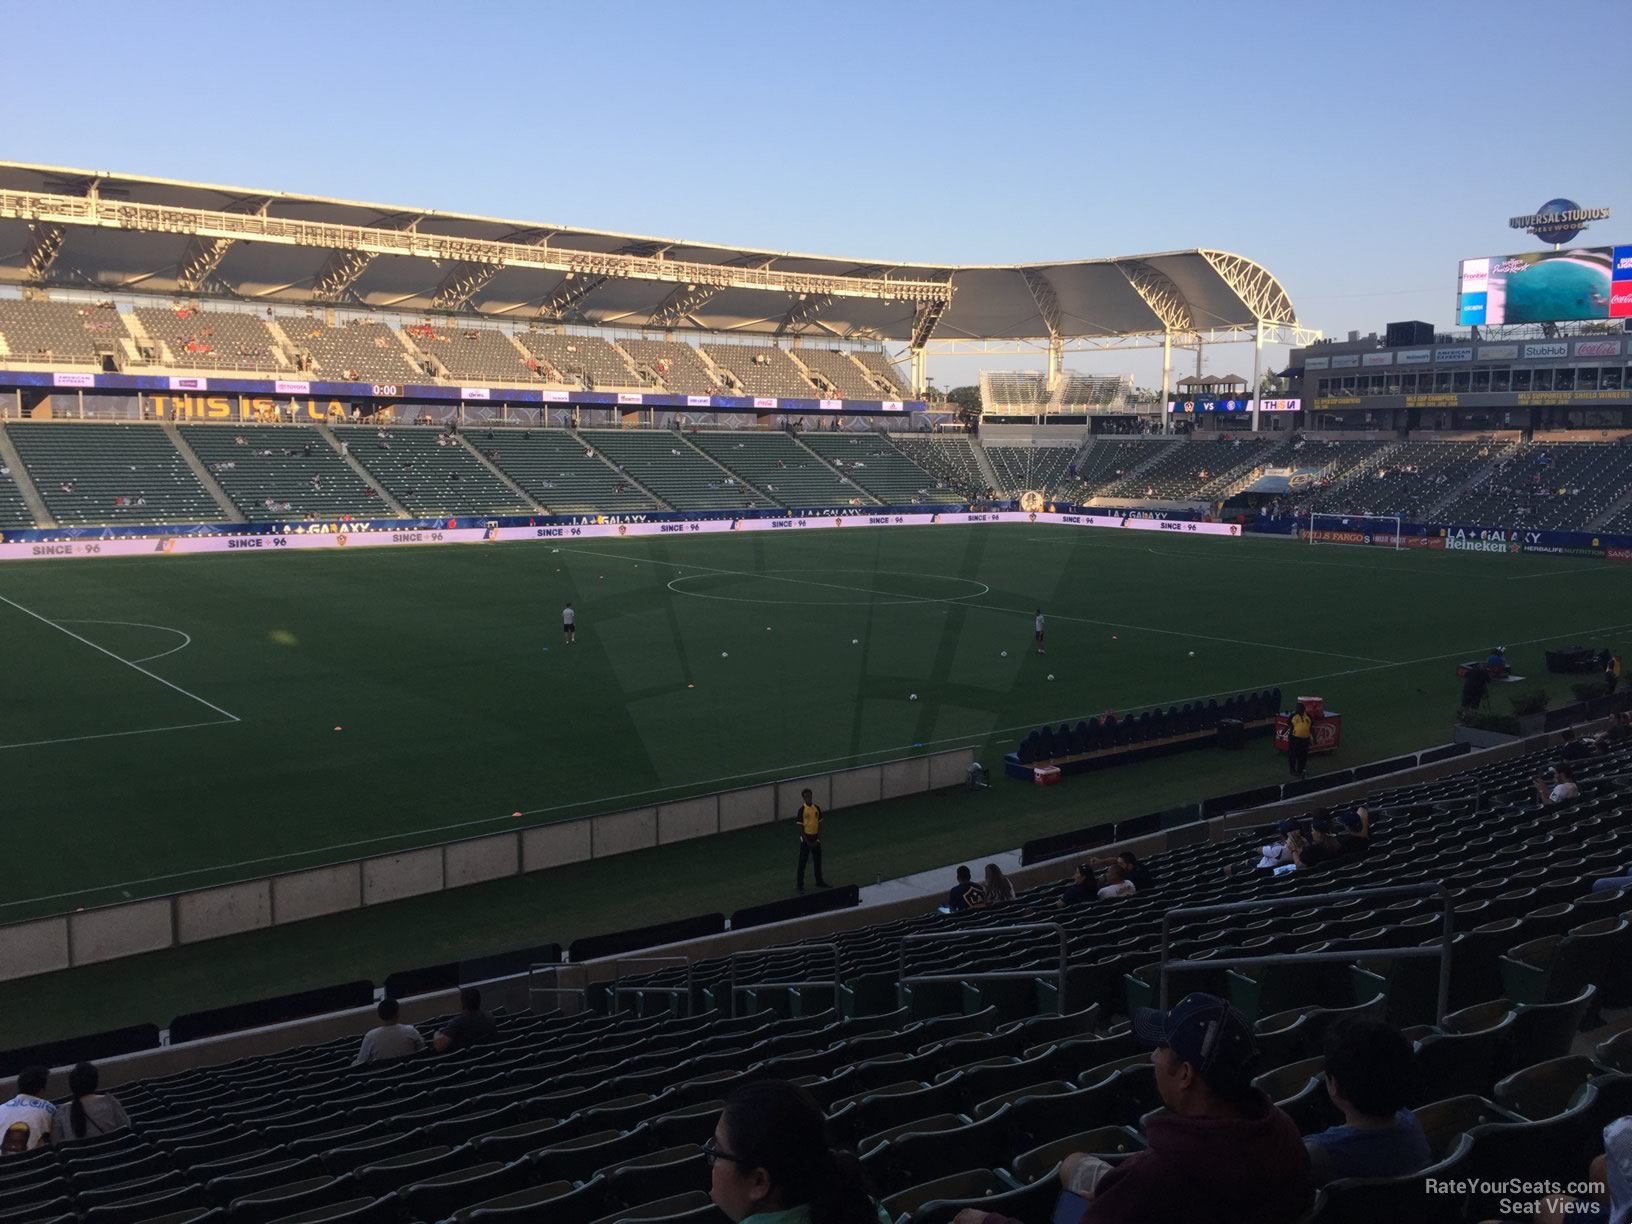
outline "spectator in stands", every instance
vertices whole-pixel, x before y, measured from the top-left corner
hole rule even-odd
[[[1623,1117],[1611,1122],[1604,1128],[1601,1136],[1604,1153],[1593,1158],[1589,1164],[1586,1183],[1596,1191],[1592,1198],[1550,1196],[1541,1200],[1541,1207],[1534,1217],[1535,1224],[1570,1224],[1579,1220],[1599,1224],[1625,1224],[1632,1219],[1632,1119]]]
[[[414,1027],[398,1022],[399,1008],[397,999],[385,997],[377,1005],[377,1015],[382,1024],[369,1030],[363,1038],[352,1065],[360,1065],[376,1061],[392,1060],[421,1052],[425,1046],[424,1039]]]
[[[999,866],[995,863],[989,863],[985,866],[982,887],[984,904],[988,906],[1003,904],[1014,901],[1014,887]]]
[[[1312,819],[1308,843],[1297,855],[1298,870],[1312,870],[1326,866],[1342,856],[1343,847],[1334,834],[1332,822],[1323,812]]]
[[[1096,897],[1101,900],[1111,900],[1133,895],[1138,890],[1131,879],[1128,879],[1120,864],[1114,862],[1105,868],[1103,885],[1096,891]]]
[[[1616,690],[1622,671],[1622,660],[1618,654],[1610,654],[1608,659],[1603,668],[1608,693],[1613,694]]]
[[[1232,874],[1237,870],[1271,870],[1292,861],[1289,845],[1292,837],[1299,829],[1296,821],[1289,818],[1281,821],[1276,827],[1281,840],[1263,844],[1260,848],[1260,858],[1254,863],[1231,864],[1226,866],[1225,873]]]
[[[1335,832],[1344,851],[1362,850],[1370,846],[1371,838],[1371,815],[1368,807],[1363,804],[1340,815]]]
[[[1286,838],[1286,861],[1272,870],[1272,875],[1279,876],[1303,869],[1303,857],[1310,845],[1310,839],[1300,830],[1295,830]]]
[[[96,1067],[88,1062],[80,1062],[70,1072],[68,1084],[72,1099],[66,1109],[58,1108],[52,1122],[52,1144],[102,1135],[130,1126],[129,1119],[119,1101],[113,1095],[98,1093],[99,1075]]]
[[[1569,768],[1562,764],[1534,779],[1534,786],[1539,800],[1545,805],[1554,805],[1572,801],[1580,797],[1580,791]]]
[[[702,1145],[711,1174],[710,1198],[734,1224],[747,1220],[762,1224],[872,1224],[888,1219],[873,1202],[863,1169],[853,1153],[834,1149],[830,1144],[824,1111],[805,1089],[781,1080],[762,1080],[736,1089],[729,1097],[712,1136]]]
[[[1329,1027],[1324,1040],[1325,1076],[1328,1094],[1344,1116],[1344,1123],[1305,1138],[1316,1185],[1344,1177],[1390,1177],[1411,1173],[1428,1165],[1432,1159],[1427,1139],[1413,1112],[1406,1107],[1407,1091],[1414,1072],[1412,1043],[1398,1030],[1380,1020],[1351,1016]]]
[[[1140,862],[1132,851],[1123,851],[1110,858],[1094,858],[1089,861],[1096,868],[1115,866],[1119,869],[1124,880],[1128,881],[1141,891],[1147,890],[1155,885],[1154,878],[1148,867]]]
[[[498,1036],[497,1024],[481,1007],[481,992],[475,987],[463,987],[460,992],[461,1012],[433,1038],[433,1047],[438,1054],[494,1042]]]
[[[1573,728],[1566,728],[1561,734],[1561,742],[1560,757],[1567,762],[1590,758],[1596,754],[1596,746],[1594,740],[1590,737],[1584,740],[1576,738]]]
[[[17,1079],[17,1094],[0,1107],[0,1154],[10,1154],[29,1150],[50,1143],[57,1107],[43,1097],[49,1081],[49,1069],[40,1065],[23,1069]]]
[[[956,871],[956,884],[949,890],[947,907],[951,912],[960,913],[984,903],[984,894],[979,886],[972,881],[972,874],[968,865],[960,865]]]
[[[1066,886],[1059,899],[1058,906],[1065,907],[1080,904],[1092,898],[1096,891],[1092,865],[1084,862],[1075,868],[1072,883]]]
[[[1258,1056],[1250,1023],[1222,998],[1193,992],[1168,1012],[1138,1008],[1133,1019],[1133,1032],[1152,1046],[1157,1088],[1167,1112],[1151,1118],[1146,1127],[1147,1148],[1112,1166],[1080,1152],[1067,1156],[1058,1171],[1062,1186],[1086,1199],[1081,1224],[1289,1224],[1304,1215],[1312,1200],[1309,1158],[1293,1121],[1250,1084],[1257,1071]],[[973,1209],[959,1213],[953,1224],[1011,1224],[1003,1217]]]

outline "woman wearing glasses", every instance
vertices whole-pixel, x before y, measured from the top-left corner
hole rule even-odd
[[[713,1202],[736,1224],[888,1224],[888,1218],[871,1198],[861,1165],[853,1153],[829,1146],[824,1113],[808,1092],[788,1082],[769,1080],[747,1084],[730,1095],[713,1136],[702,1146],[711,1166]]]

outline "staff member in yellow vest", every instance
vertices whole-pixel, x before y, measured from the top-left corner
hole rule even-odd
[[[822,813],[820,807],[814,803],[812,791],[807,788],[802,791],[802,803],[796,817],[799,828],[799,853],[797,877],[797,890],[803,892],[805,888],[805,874],[807,862],[813,862],[816,886],[822,888],[830,887],[823,877],[822,868],[822,850],[820,836]]]
[[[1611,654],[1604,666],[1604,675],[1606,680],[1608,691],[1611,695],[1615,692],[1622,674],[1622,660],[1618,654]]]
[[[1301,780],[1305,775],[1312,741],[1313,722],[1301,701],[1296,706],[1289,720],[1288,731],[1288,761],[1291,774]]]

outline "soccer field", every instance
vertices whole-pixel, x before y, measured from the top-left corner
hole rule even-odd
[[[0,884],[0,921],[160,893],[500,829],[564,818],[955,745],[976,744],[1001,788],[1000,757],[1032,725],[1267,686],[1321,693],[1346,718],[1340,766],[1448,739],[1458,688],[1453,663],[1507,642],[1516,671],[1543,685],[1542,650],[1551,641],[1617,645],[1632,628],[1629,571],[1597,560],[1302,546],[1279,540],[1185,538],[1067,528],[999,526],[906,528],[293,554],[20,563],[0,571],[0,629],[9,645],[3,746],[13,867]],[[1200,798],[1220,757],[1198,753],[1132,769],[1183,770]],[[1086,818],[1103,774],[1069,780]],[[577,644],[563,646],[559,610],[570,599],[578,614]],[[1033,609],[1048,616],[1047,655],[1031,651]],[[1265,740],[1256,741],[1265,781],[1283,776]],[[1568,677],[1550,677],[1556,703],[1569,697]]]

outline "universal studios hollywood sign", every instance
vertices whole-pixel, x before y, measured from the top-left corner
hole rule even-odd
[[[1509,228],[1525,231],[1546,242],[1562,246],[1577,237],[1591,222],[1605,220],[1610,216],[1610,208],[1584,208],[1570,199],[1556,198],[1545,203],[1535,213],[1509,218]]]

